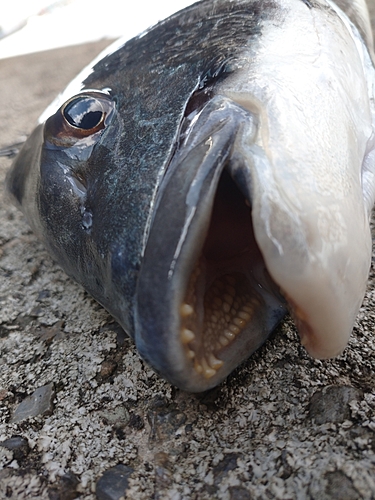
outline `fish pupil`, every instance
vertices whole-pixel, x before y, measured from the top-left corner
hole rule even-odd
[[[102,120],[104,114],[102,106],[98,99],[90,97],[79,97],[70,102],[64,109],[64,116],[70,125],[80,129],[89,130],[98,126]]]

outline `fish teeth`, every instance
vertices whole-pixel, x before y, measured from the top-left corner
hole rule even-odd
[[[188,359],[192,360],[193,359],[195,358],[195,352],[192,350],[188,350],[186,354]]]
[[[248,312],[242,311],[241,310],[238,314],[238,317],[246,321],[246,322],[250,320],[251,316]]]
[[[193,307],[189,304],[186,303],[182,304],[180,311],[181,315],[181,316],[185,318],[191,315],[194,311]]]
[[[235,335],[236,335],[240,332],[240,328],[239,328],[235,325],[231,324],[229,327],[229,330]]]
[[[254,313],[255,304],[251,295],[241,295],[238,290],[239,285],[238,278],[227,274],[220,280],[216,280],[209,289],[205,298],[204,321],[200,328],[203,336],[196,331],[196,313],[194,303],[190,300],[183,301],[180,310],[181,319],[186,319],[186,323],[182,325],[180,334],[181,342],[185,347],[186,359],[190,361],[196,373],[207,379],[214,377],[217,371],[222,368],[225,362],[217,357],[217,353],[231,344],[251,319]]]
[[[201,374],[203,371],[202,365],[196,360],[195,359],[195,363],[194,365],[195,371],[199,374]]]
[[[219,341],[221,345],[221,346],[225,347],[230,343],[230,339],[228,339],[225,335],[221,335],[219,339]]]
[[[241,311],[245,313],[252,314],[253,312],[253,308],[249,305],[245,305],[242,307],[243,311]]]
[[[195,339],[195,333],[192,331],[186,328],[183,328],[181,332],[181,340],[183,344],[187,344]]]
[[[212,314],[211,318],[211,322],[213,323],[217,323],[218,322],[218,318],[217,318],[216,314]]]
[[[233,332],[229,330],[225,330],[224,332],[224,336],[230,341],[234,340],[235,336],[236,337],[235,333],[233,333]]]
[[[246,321],[243,319],[237,317],[233,319],[233,322],[237,327],[242,328],[246,325]]]
[[[212,368],[208,365],[207,361],[204,357],[201,359],[202,371],[203,375],[207,378],[211,378],[216,374],[216,370]]]
[[[217,370],[222,367],[224,363],[223,361],[216,358],[213,353],[209,353],[208,356],[208,362],[211,368],[215,370]]]
[[[225,299],[225,304],[223,305],[228,304],[230,307],[232,304],[234,299],[230,294],[226,293],[223,295],[224,301]]]

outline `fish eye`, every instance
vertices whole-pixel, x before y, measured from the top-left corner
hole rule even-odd
[[[74,96],[64,103],[55,114],[48,118],[45,124],[44,131],[45,147],[54,149],[56,148],[68,148],[74,146],[79,140],[83,147],[85,140],[91,147],[99,138],[102,132],[109,124],[114,114],[115,108],[115,102],[108,93],[92,90],[80,93]]]
[[[67,122],[74,127],[86,130],[95,129],[100,125],[105,116],[105,113],[102,105],[99,99],[89,96],[81,96],[67,102],[62,110],[62,114]]]

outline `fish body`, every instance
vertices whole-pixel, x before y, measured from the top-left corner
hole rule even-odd
[[[303,343],[313,356],[325,358],[337,355],[345,347],[365,292],[371,253],[369,215],[375,199],[374,75],[372,39],[366,8],[363,1],[301,0],[205,0],[182,10],[139,36],[118,45],[83,72],[49,108],[15,160],[7,180],[8,189],[33,228],[62,267],[118,320],[135,342],[142,357],[164,377],[183,389],[200,392],[217,384],[264,342],[289,309],[293,314]]]

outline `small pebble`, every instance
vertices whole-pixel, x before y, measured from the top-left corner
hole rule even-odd
[[[230,500],[251,500],[251,496],[249,492],[244,488],[240,486],[236,486],[236,487],[229,488],[230,498]]]
[[[346,476],[342,471],[338,470],[337,471],[327,472],[317,480],[312,483],[310,487],[310,498],[313,500],[358,500],[362,498],[361,496],[354,486],[351,479]]]
[[[100,375],[104,378],[107,378],[113,375],[117,367],[117,363],[115,361],[111,360],[105,360],[101,365]]]
[[[213,468],[213,473],[215,480],[215,484],[218,484],[227,477],[229,471],[234,471],[237,467],[237,461],[240,455],[236,453],[230,453],[225,455],[223,459]]]
[[[20,461],[27,456],[30,450],[28,442],[26,439],[20,436],[14,436],[4,441],[0,442],[0,446],[1,446],[13,452],[14,459]]]
[[[53,411],[53,400],[55,396],[54,385],[51,383],[35,390],[33,394],[27,397],[18,405],[10,422],[15,423],[22,421],[30,417],[34,417],[40,415],[50,415]]]
[[[350,419],[350,413],[349,402],[354,400],[358,401],[362,399],[362,392],[350,386],[329,386],[314,393],[310,401],[309,410],[309,417],[315,421],[319,425],[329,423],[340,423]]]
[[[117,408],[100,411],[98,413],[103,420],[110,425],[118,427],[124,426],[128,423],[130,418],[129,413],[124,406],[117,406]]]
[[[49,500],[74,500],[80,497],[78,492],[77,494],[77,487],[79,484],[79,480],[73,473],[69,472],[60,478],[57,484],[52,487],[48,489],[48,494]]]
[[[129,477],[135,470],[127,466],[120,464],[105,471],[96,484],[96,496],[98,500],[118,500],[125,495],[126,489],[127,491]]]

